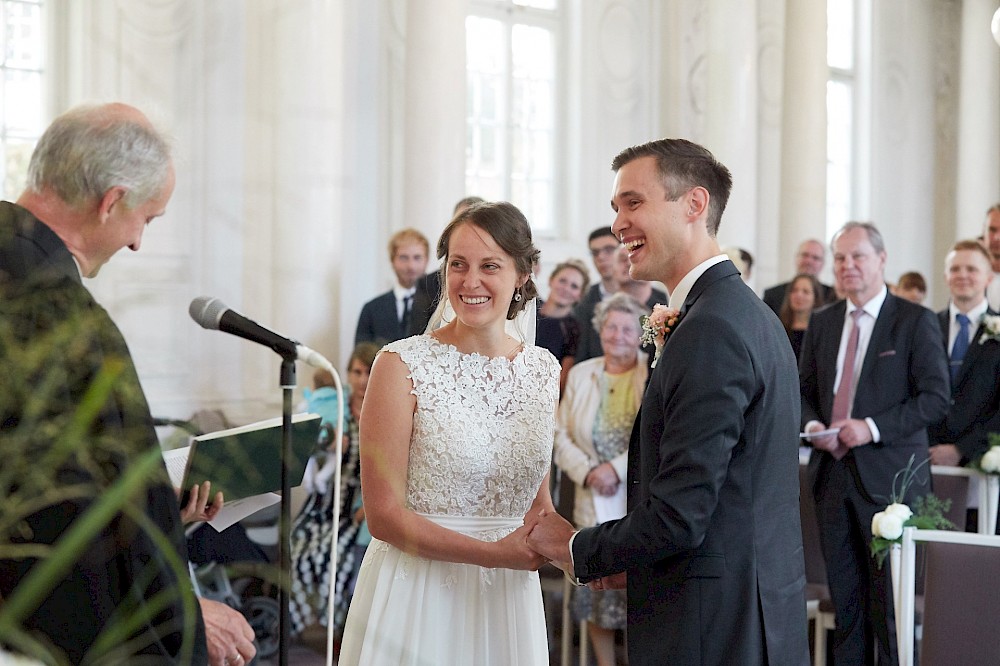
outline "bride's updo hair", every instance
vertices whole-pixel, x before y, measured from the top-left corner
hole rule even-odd
[[[538,291],[532,277],[534,264],[538,259],[540,253],[533,243],[531,229],[526,219],[519,209],[511,203],[502,201],[477,203],[457,213],[442,233],[437,245],[437,257],[442,260],[440,271],[442,292],[446,293],[446,273],[448,248],[451,235],[460,225],[469,223],[486,232],[500,248],[514,260],[515,268],[519,276],[529,276],[524,285],[515,291],[515,295],[520,293],[522,297],[519,301],[512,298],[506,319],[511,320],[533,299],[537,297]]]

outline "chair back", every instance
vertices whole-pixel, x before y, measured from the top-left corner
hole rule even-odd
[[[965,531],[970,481],[970,476],[959,476],[941,473],[932,466],[932,491],[939,500],[951,500],[951,506],[943,516],[954,525],[954,529],[958,531]]]

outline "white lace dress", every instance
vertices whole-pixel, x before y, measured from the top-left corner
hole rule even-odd
[[[390,343],[384,350],[397,353],[409,369],[417,404],[410,446],[407,491],[408,507],[438,524],[485,541],[497,541],[520,526],[550,465],[558,387],[559,366],[547,350],[529,345],[512,360],[463,353],[426,335]],[[550,660],[538,573],[429,560],[407,554],[375,538],[365,554],[346,624],[339,665],[451,665],[504,666],[548,664]]]

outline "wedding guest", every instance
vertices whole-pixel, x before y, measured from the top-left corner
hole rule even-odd
[[[926,297],[927,289],[926,280],[919,272],[911,271],[902,274],[896,284],[891,290],[894,295],[903,298],[919,305],[923,304]]]
[[[577,350],[576,362],[602,355],[598,337],[594,334],[591,322],[597,304],[619,290],[616,267],[616,254],[621,243],[606,225],[593,230],[588,237],[589,251],[596,270],[600,279],[591,286],[574,310],[574,315],[579,322],[581,335]]]
[[[576,484],[573,520],[577,527],[588,527],[625,515],[625,487],[629,438],[648,375],[645,353],[639,351],[640,317],[649,312],[625,293],[618,293],[598,304],[594,318],[594,327],[599,333],[605,355],[581,362],[570,371],[566,389],[558,410],[554,454],[555,464]],[[588,631],[599,666],[615,666],[615,631],[625,629],[627,612],[624,590],[595,591],[579,586],[574,592],[573,613],[588,620]]]
[[[549,659],[545,618],[537,569],[546,561],[527,546],[526,536],[542,510],[553,511],[548,482],[558,391],[559,366],[548,351],[506,332],[509,319],[526,335],[521,313],[535,314],[537,290],[530,273],[537,253],[524,215],[509,202],[479,203],[454,216],[437,244],[446,297],[455,316],[441,326],[432,320],[431,332],[386,345],[374,363],[360,421],[362,482],[366,515],[373,539],[364,557],[347,620],[340,666],[360,664],[545,664]],[[434,317],[447,310],[442,303]]]
[[[391,290],[371,300],[363,306],[356,329],[354,343],[375,342],[383,344],[407,337],[418,281],[423,275],[428,262],[429,244],[425,236],[414,228],[405,228],[393,234],[388,245],[389,255],[396,282]]]
[[[580,326],[572,311],[573,307],[579,302],[589,283],[589,276],[585,265],[579,260],[571,259],[557,265],[550,276],[548,297],[539,309],[536,332],[536,344],[549,350],[560,364],[560,393],[563,388],[568,374],[575,361],[577,346],[580,336]]]
[[[800,355],[802,342],[813,310],[820,301],[820,285],[813,275],[799,274],[789,284],[779,314],[779,318],[787,334],[796,358]]]
[[[836,664],[866,664],[877,649],[879,664],[896,664],[897,652],[893,602],[888,567],[874,567],[870,552],[873,515],[884,509],[898,473],[913,461],[916,478],[900,501],[909,505],[928,487],[928,426],[946,416],[949,385],[947,364],[935,315],[929,310],[888,293],[884,276],[887,254],[882,235],[872,223],[848,222],[832,238],[834,271],[847,299],[817,311],[812,317],[803,344],[800,360],[802,423],[806,432],[821,432],[836,427],[837,433],[810,438],[813,449],[808,466],[810,490],[816,503],[822,547],[836,619],[833,648]]]
[[[83,536],[79,547],[62,551],[67,561],[13,624],[26,635],[47,663],[128,663],[241,665],[255,656],[254,632],[240,613],[220,602],[194,598],[184,567],[187,551],[177,498],[169,482],[147,401],[125,339],[115,323],[84,285],[81,278],[93,278],[121,248],[139,251],[147,225],[164,214],[174,189],[175,173],[168,140],[139,109],[120,103],[76,107],[57,117],[41,136],[29,161],[27,186],[16,202],[0,202],[0,359],[6,375],[0,397],[0,432],[7,476],[26,466],[5,502],[4,511],[24,510],[15,530],[4,534],[6,552],[0,560],[0,598],[12,602],[20,585],[55,560],[38,556],[71,544],[70,535]],[[87,530],[86,524],[128,482],[128,506],[113,503],[104,519]],[[184,512],[189,517],[200,512],[188,504]]]
[[[331,536],[335,528],[338,534],[334,616],[335,635],[339,641],[350,602],[354,583],[361,560],[370,538],[365,521],[360,484],[360,467],[358,423],[367,388],[370,371],[379,347],[372,343],[361,343],[355,347],[348,361],[347,384],[345,388],[344,440],[342,444],[339,521],[334,525],[334,491],[332,483],[336,466],[335,447],[331,443],[324,463],[312,484],[312,490],[293,524],[291,532],[292,592],[290,599],[290,613],[292,633],[296,634],[318,621],[326,626],[328,615]],[[323,415],[323,422],[334,426],[339,418],[338,397],[333,386],[321,386],[308,395],[309,411]]]
[[[821,242],[815,239],[808,239],[801,242],[795,254],[796,274],[807,274],[817,278],[825,263],[825,247]],[[766,289],[761,298],[778,315],[786,290],[791,282],[784,282]],[[816,307],[830,303],[838,298],[835,287],[820,283],[820,290],[821,298],[816,302]]]
[[[1000,311],[1000,201],[987,210],[983,228],[983,241],[990,255],[993,274],[993,278],[987,288],[987,299],[991,308],[996,311]]]

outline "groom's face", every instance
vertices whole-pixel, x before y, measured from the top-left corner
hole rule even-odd
[[[672,201],[668,200],[654,157],[642,157],[623,165],[616,175],[611,204],[616,215],[612,230],[621,240],[626,249],[631,267],[629,273],[633,280],[665,280],[673,273],[678,257],[684,253],[690,241],[687,235],[688,225],[683,224],[681,211],[689,204],[686,193]]]

